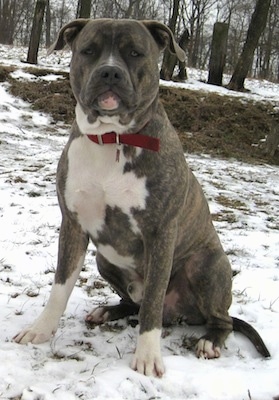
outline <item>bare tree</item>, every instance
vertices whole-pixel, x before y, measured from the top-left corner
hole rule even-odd
[[[31,33],[29,47],[28,51],[27,62],[33,64],[37,64],[37,59],[40,40],[42,29],[45,10],[47,4],[47,0],[37,0],[36,3]]]
[[[205,45],[204,40],[204,30],[205,24],[209,17],[209,12],[216,6],[217,0],[189,0],[184,3],[184,12],[186,23],[189,28],[190,38],[188,52],[189,53],[188,60],[189,66],[197,68],[201,67],[204,62],[202,59],[202,55],[204,52]],[[208,40],[207,46],[207,50],[206,52],[208,57],[210,43]]]
[[[33,18],[35,5],[33,1],[30,5],[30,1],[26,0],[16,0],[17,8],[16,15],[16,19],[14,25],[14,29],[13,42],[18,45],[28,46],[29,41],[30,37],[30,22]]]
[[[180,47],[186,52],[187,51],[190,38],[189,32],[187,28],[186,28],[180,37],[179,42],[178,42]],[[184,81],[188,78],[187,74],[186,65],[186,61],[180,61],[179,59],[178,64],[179,70],[177,78],[180,81]]]
[[[50,37],[50,44],[54,41],[60,28],[65,24],[76,17],[77,7],[77,0],[70,2],[66,0],[60,0],[59,2],[54,0],[49,0],[50,4],[50,20],[51,24]]]
[[[171,80],[175,66],[177,61],[177,57],[169,51],[168,47],[164,53],[163,61],[162,64],[160,74],[161,79],[167,80]],[[179,11],[179,6],[180,0],[174,0],[173,3],[172,14],[169,21],[169,28],[173,31],[171,32],[175,33],[176,27]]]
[[[14,24],[16,11],[16,4],[15,0],[6,0],[4,1],[0,1],[0,43],[7,44],[11,45],[13,42],[14,28]]]
[[[243,7],[241,7],[241,10],[237,10],[238,12],[233,13],[230,25],[230,34],[228,40],[228,45],[227,62],[230,68],[232,72],[236,64],[245,40],[245,34],[247,31],[247,27],[249,23],[248,20],[249,14],[250,16],[253,10],[250,10],[251,4],[243,4]]]
[[[257,46],[260,37],[266,25],[267,20],[268,12],[270,5],[271,0],[257,0],[256,6],[252,16],[250,24],[248,29],[246,41],[243,48],[242,52],[239,58],[234,72],[228,85],[228,88],[232,90],[244,90],[244,82],[252,65],[254,52]]]
[[[51,43],[51,13],[49,0],[47,0],[46,7],[46,16],[45,20],[46,24],[46,47],[49,47]]]
[[[92,14],[94,18],[97,17],[123,18],[129,18],[142,19],[146,18],[150,19],[154,19],[158,17],[159,11],[158,5],[159,1],[157,0],[104,0],[101,2],[97,0],[92,1]],[[163,6],[160,2],[160,8]]]
[[[172,14],[177,1],[179,1],[179,9],[174,31],[177,38],[181,40],[187,48],[187,66],[203,69],[208,65],[210,54],[213,21],[224,22],[229,24],[228,40],[225,72],[233,73],[246,41],[248,28],[257,0],[250,0],[246,2],[241,0],[105,0],[47,0],[44,34],[40,41],[48,46],[55,38],[61,26],[78,16],[98,18],[102,17],[119,18],[156,19],[169,25]],[[249,72],[252,71],[254,77],[262,77],[266,79],[279,79],[279,43],[278,39],[279,31],[279,0],[270,0],[271,4],[265,29],[258,42],[249,65]],[[34,15],[35,6],[38,1],[22,0],[0,0],[0,43],[21,45],[28,46],[30,38],[30,23]],[[185,65],[179,65],[179,78],[186,74]],[[164,66],[167,61],[171,59],[171,55],[165,55]],[[168,74],[170,78],[173,74],[170,67]],[[173,58],[172,63],[174,69],[177,64]],[[187,44],[182,41],[183,37],[187,39]],[[91,5],[91,15],[88,10]]]
[[[270,127],[270,131],[266,139],[265,145],[264,146],[264,150],[265,154],[271,157],[274,157],[278,149],[279,141],[279,119],[278,114],[274,113],[272,123]]]
[[[210,62],[209,64],[209,68],[208,83],[216,85],[222,85],[223,71],[225,66],[225,62],[227,49],[228,24],[219,22],[215,22],[214,27],[212,41]]]
[[[279,66],[278,59],[279,45],[278,41],[279,27],[279,0],[271,0],[271,3],[267,20],[267,24],[264,33],[261,37],[257,49],[257,56],[255,68],[255,75],[257,75],[261,78],[267,79],[269,78],[273,79],[276,78],[276,70]]]
[[[91,0],[78,0],[77,13],[77,18],[90,18],[91,12]]]

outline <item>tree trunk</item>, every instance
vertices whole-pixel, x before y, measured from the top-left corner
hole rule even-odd
[[[164,53],[163,61],[162,64],[160,74],[161,79],[167,80],[171,80],[175,66],[177,61],[177,57],[169,51],[168,47]],[[175,28],[179,12],[179,4],[180,0],[174,0],[173,7],[172,16],[169,23],[169,28],[173,31],[171,32],[175,32]]]
[[[13,38],[15,26],[16,12],[16,1],[14,0],[5,0],[4,2],[0,0],[0,43],[10,45],[14,44],[13,43]]]
[[[209,68],[208,83],[210,84],[222,86],[223,72],[225,64],[227,48],[228,28],[228,24],[219,22],[215,22],[214,26],[211,49],[211,55],[209,64]]]
[[[262,42],[262,50],[263,56],[261,68],[259,72],[259,78],[267,79],[271,77],[273,72],[271,67],[272,63],[272,54],[275,50],[274,45],[276,35],[278,35],[277,30],[279,13],[277,17],[277,11],[276,6],[278,7],[279,3],[275,0],[272,0],[271,3],[267,24],[265,31],[266,36]]]
[[[228,89],[239,91],[244,90],[244,81],[247,76],[248,72],[252,65],[254,52],[257,46],[260,37],[266,25],[268,13],[271,1],[272,0],[257,0],[254,12],[253,12],[250,24],[248,29],[246,41],[243,48],[242,52],[239,58],[234,72],[230,81],[228,85]]]
[[[78,1],[77,18],[90,18],[91,12],[91,0],[80,0]]]
[[[178,43],[181,48],[186,52],[187,49],[189,44],[190,36],[188,29],[186,28],[184,32],[182,34],[180,38]],[[188,76],[187,78],[186,62],[184,60],[183,62],[179,60],[178,64],[179,68],[178,79],[179,81],[183,81],[187,80]]]
[[[275,154],[279,144],[279,127],[278,118],[277,121],[275,119],[271,127],[270,132],[267,137],[266,140],[264,148],[265,155],[266,154],[271,157],[274,157]]]
[[[47,0],[37,0],[34,14],[32,27],[29,45],[27,60],[27,62],[33,64],[37,64],[37,59],[40,40],[42,29],[45,9]]]
[[[177,76],[173,80],[179,81],[183,81],[187,80],[187,76],[186,65],[185,61],[181,61],[177,59],[177,56],[173,54],[169,51],[165,53],[164,57],[165,63],[163,62],[161,71],[160,73],[161,79],[167,80],[171,80],[173,75],[174,69],[178,61],[178,63],[179,71]],[[182,34],[178,42],[179,46],[186,52],[189,42],[189,37],[190,37],[188,29],[186,28]]]
[[[51,34],[50,36],[51,28],[51,18],[50,7],[49,0],[47,0],[46,9],[46,43],[46,48],[50,47],[51,43]]]

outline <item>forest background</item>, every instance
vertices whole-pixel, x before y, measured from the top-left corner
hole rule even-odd
[[[216,22],[226,23],[228,27],[226,58],[224,73],[232,74],[234,70],[245,43],[250,22],[257,3],[268,4],[268,14],[263,32],[260,37],[253,55],[253,60],[249,68],[248,75],[252,77],[278,81],[279,77],[279,0],[251,0],[243,2],[242,0],[105,0],[101,1],[93,0],[78,0],[74,1],[64,0],[39,0],[35,1],[25,0],[0,0],[0,43],[9,45],[28,46],[30,42],[31,26],[36,6],[43,8],[42,31],[40,38],[40,45],[48,47],[54,40],[62,25],[77,17],[88,17],[97,18],[102,17],[148,19],[156,19],[170,26],[178,39],[187,31],[187,66],[200,69],[207,69],[210,59],[213,27]]]

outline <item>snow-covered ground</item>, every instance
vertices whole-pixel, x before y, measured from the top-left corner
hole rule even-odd
[[[231,160],[213,159],[205,155],[186,155],[188,161],[204,188],[215,220],[215,225],[235,270],[239,272],[233,280],[233,302],[230,312],[252,324],[261,334],[272,355],[270,359],[264,361],[248,340],[233,332],[229,337],[220,359],[212,360],[197,359],[192,351],[187,350],[187,341],[200,334],[202,328],[176,327],[164,329],[162,341],[162,351],[167,372],[162,379],[145,377],[131,370],[129,364],[135,347],[138,327],[129,326],[125,320],[90,329],[85,326],[84,317],[96,304],[117,301],[117,297],[98,275],[94,258],[94,247],[90,246],[84,269],[71,297],[57,333],[50,343],[39,345],[17,345],[11,338],[38,316],[47,300],[55,270],[60,215],[55,192],[55,174],[58,158],[67,139],[69,126],[51,124],[51,117],[32,111],[29,104],[8,94],[6,82],[0,86],[0,299],[0,360],[0,399],[44,400],[101,399],[145,400],[149,399],[246,400],[270,400],[279,395],[279,352],[278,348],[279,301],[279,168],[268,165],[251,165]],[[279,102],[279,85],[249,80],[247,84],[255,100]],[[1,46],[0,55],[4,65],[17,65],[18,71],[13,75],[19,79],[41,79],[20,72],[26,65],[18,61],[26,55],[25,50]],[[201,84],[197,79],[203,72],[189,71],[190,79],[184,86],[202,90],[215,90],[226,95],[231,94],[224,89]],[[64,58],[58,55],[40,59],[41,65],[58,69],[67,68],[69,58],[66,52]],[[43,79],[54,79],[52,75]]]

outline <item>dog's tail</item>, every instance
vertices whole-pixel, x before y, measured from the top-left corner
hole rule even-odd
[[[233,330],[237,332],[239,332],[246,336],[253,344],[259,353],[266,358],[271,356],[266,346],[258,332],[254,329],[251,325],[244,321],[235,317],[232,317],[233,323]]]

